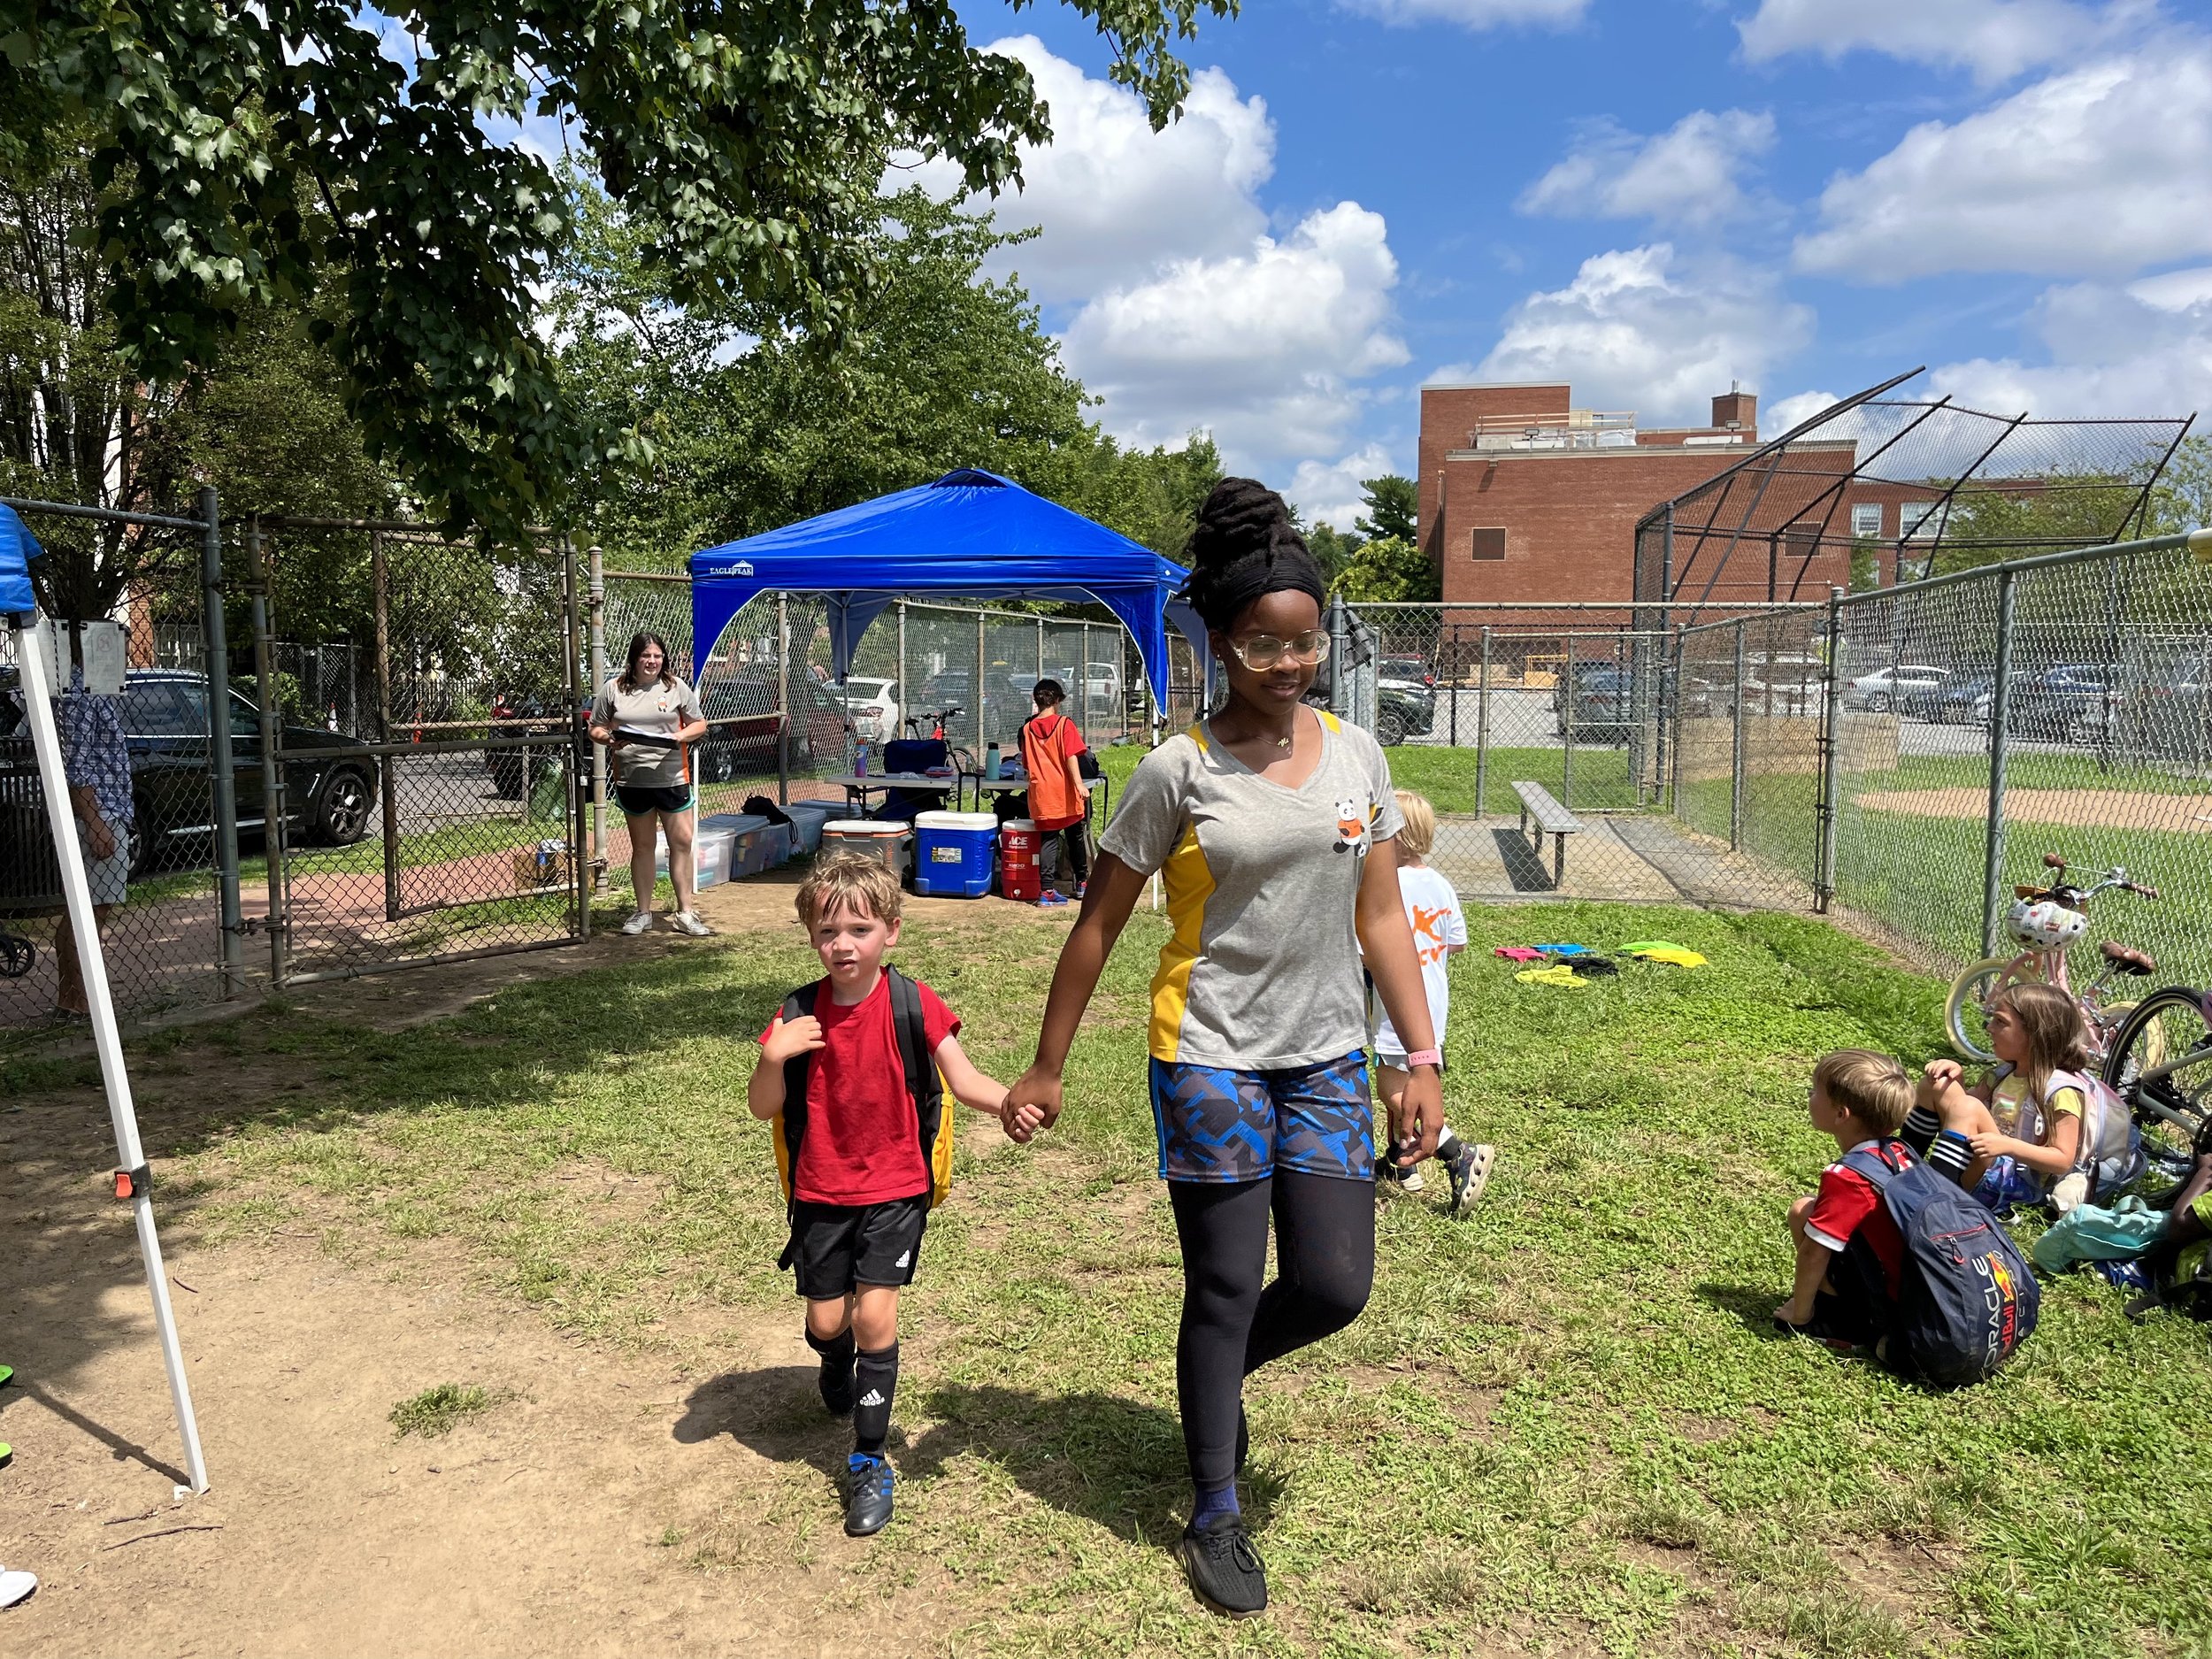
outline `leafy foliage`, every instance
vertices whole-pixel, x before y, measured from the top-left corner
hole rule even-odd
[[[1401,475],[1386,474],[1363,481],[1363,499],[1368,506],[1368,515],[1355,521],[1356,530],[1370,540],[1393,538],[1409,542],[1417,541],[1417,488],[1414,480]]]
[[[1411,541],[1393,535],[1368,541],[1358,548],[1336,580],[1335,591],[1349,603],[1434,603],[1441,597],[1439,572],[1425,553]]]
[[[1017,143],[1049,138],[1048,114],[1018,60],[976,50],[950,7],[850,1],[742,0],[707,12],[663,0],[519,0],[491,9],[409,5],[380,12],[342,0],[290,0],[244,8],[207,0],[9,2],[0,18],[0,133],[29,148],[58,114],[97,129],[90,182],[100,193],[98,249],[116,348],[150,384],[173,385],[206,368],[252,309],[334,302],[315,322],[372,455],[398,469],[435,515],[510,534],[566,511],[575,485],[636,443],[571,403],[551,342],[532,326],[534,299],[570,227],[569,199],[543,160],[493,135],[491,122],[559,117],[638,227],[638,250],[678,303],[750,307],[832,339],[864,326],[880,273],[879,180],[895,152],[950,159],[971,191],[998,191],[1018,179]],[[1138,91],[1156,127],[1176,115],[1189,82],[1170,38],[1192,36],[1201,12],[1227,15],[1234,0],[1069,0],[1112,45],[1115,80]]]

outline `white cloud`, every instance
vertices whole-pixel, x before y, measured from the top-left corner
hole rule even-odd
[[[1344,0],[1348,7],[1395,25],[1440,20],[1474,29],[1521,25],[1559,27],[1578,23],[1588,11],[1592,0]]]
[[[1033,295],[1048,303],[1087,298],[1107,286],[1150,275],[1164,258],[1225,256],[1247,250],[1267,223],[1255,195],[1272,173],[1276,131],[1261,98],[1240,99],[1233,83],[1217,67],[1195,72],[1182,119],[1155,134],[1137,96],[1054,55],[1034,36],[999,40],[987,50],[1017,58],[1027,66],[1049,109],[1053,142],[1021,150],[1025,187],[1018,194],[972,203],[995,209],[1001,228],[1040,227],[1038,238],[998,254],[992,263],[995,272],[1018,271]],[[941,196],[959,188],[959,174],[947,163],[917,168],[914,177]]]
[[[2039,299],[2032,322],[2047,361],[2032,365],[2016,358],[1975,358],[1932,370],[1931,387],[1969,405],[2007,415],[2026,410],[2048,418],[2171,417],[2200,409],[2212,385],[2212,265],[2119,286],[2085,282],[2052,288]]]
[[[1381,444],[1371,443],[1332,464],[1312,458],[1301,462],[1283,494],[1302,511],[1310,524],[1325,523],[1348,533],[1366,511],[1363,486],[1364,480],[1399,471]]]
[[[1797,241],[1794,261],[1801,269],[1886,285],[1945,271],[2021,271],[2055,275],[2123,275],[2162,263],[2212,254],[2212,43],[2176,35],[2161,50],[2101,60],[2047,79],[1955,124],[1925,123],[1862,173],[1838,176],[1820,198],[1824,227]]]
[[[1240,254],[1176,260],[1150,280],[1110,289],[1085,305],[1064,334],[1064,358],[1090,389],[1104,397],[1103,422],[1120,436],[1142,444],[1178,442],[1194,427],[1210,428],[1235,465],[1273,464],[1338,450],[1364,398],[1352,381],[1406,361],[1406,349],[1390,328],[1397,269],[1381,216],[1348,201],[1310,214],[1284,240],[1259,235]]]
[[[1608,118],[1585,126],[1567,154],[1525,192],[1516,205],[1522,212],[1573,217],[1640,218],[1695,226],[1734,217],[1747,204],[1739,177],[1774,144],[1776,127],[1771,114],[1735,110],[1715,112],[1699,110],[1686,116],[1667,132],[1646,138],[1627,131]]]
[[[1911,61],[1966,69],[1985,83],[2004,81],[2031,68],[2075,57],[2155,9],[2155,0],[2114,0],[2102,9],[2074,0],[1761,0],[1757,12],[1738,24],[1746,56],[1756,63],[1800,51],[1816,51],[1832,59],[1860,49]]]
[[[1499,342],[1469,376],[1483,380],[1570,380],[1583,406],[1637,410],[1646,420],[1703,419],[1709,415],[1709,398],[1736,380],[1754,386],[1770,367],[1801,349],[1812,336],[1814,319],[1809,308],[1783,299],[1770,274],[1716,260],[1678,272],[1674,248],[1663,242],[1598,255],[1586,261],[1567,288],[1531,295],[1510,312]]]
[[[1824,391],[1808,391],[1778,399],[1761,411],[1760,427],[1763,437],[1778,437],[1839,401],[1837,395]]]

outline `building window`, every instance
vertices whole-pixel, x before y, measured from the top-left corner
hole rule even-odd
[[[1940,534],[1942,524],[1936,502],[1906,502],[1900,505],[1900,537],[1906,539],[1933,538]]]
[[[1874,540],[1880,538],[1881,531],[1882,508],[1878,503],[1854,503],[1852,510],[1851,530],[1854,540]]]
[[[1475,561],[1502,561],[1506,556],[1506,531],[1503,527],[1479,528],[1471,531],[1471,557]]]

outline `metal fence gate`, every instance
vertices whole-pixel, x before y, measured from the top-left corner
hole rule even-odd
[[[451,541],[419,523],[258,518],[246,528],[261,793],[284,808],[271,817],[265,863],[272,980],[290,986],[410,964],[448,961],[570,941],[588,931],[579,833],[576,563],[571,547],[558,537],[495,549]],[[346,633],[292,649],[296,664],[343,664],[351,681],[303,686],[279,650],[281,595],[305,585],[289,565],[346,573],[356,597],[324,612],[349,621]],[[353,730],[337,717],[342,690]]]

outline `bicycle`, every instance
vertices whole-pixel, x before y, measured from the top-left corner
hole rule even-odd
[[[2126,869],[2115,866],[2086,890],[2065,881],[2066,860],[2047,852],[2042,864],[2055,874],[2048,887],[2016,886],[2016,903],[2007,919],[2007,929],[2024,949],[2011,957],[1992,957],[1970,965],[1955,980],[1947,1002],[1945,1026],[1955,1050],[1963,1057],[1985,1064],[1995,1061],[1983,1023],[1989,1003],[2000,993],[2016,984],[2043,981],[2075,997],[2090,1034],[2093,1059],[2103,1062],[2124,1021],[2138,1005],[2134,1000],[2106,1001],[2115,979],[2147,977],[2157,971],[2153,957],[2112,940],[2102,941],[2098,949],[2104,964],[2092,985],[2077,993],[2069,980],[2068,950],[2087,931],[2086,905],[2095,895],[2116,889],[2154,901],[2159,890],[2130,881]]]
[[[2103,1064],[2102,1079],[2124,1100],[2140,1133],[2149,1169],[2171,1187],[2187,1179],[2200,1150],[2212,1149],[2212,992],[2177,985],[2154,991],[2134,1006],[2115,1036]]]
[[[916,741],[933,741],[947,744],[948,763],[958,775],[979,776],[981,771],[973,750],[964,746],[953,746],[949,742],[946,723],[964,712],[964,709],[956,705],[933,711],[924,711],[906,717],[902,723],[906,738]],[[930,729],[923,731],[926,723]]]

